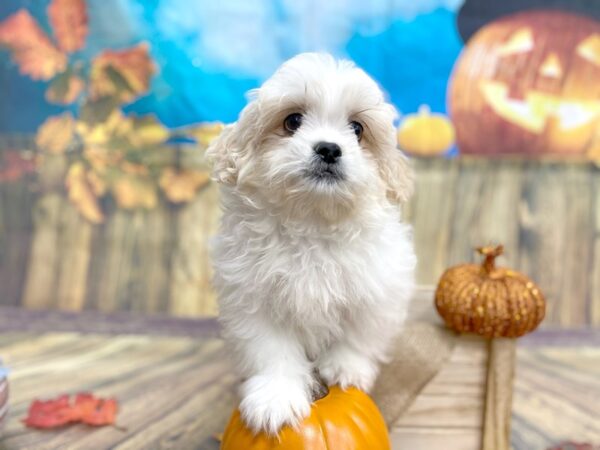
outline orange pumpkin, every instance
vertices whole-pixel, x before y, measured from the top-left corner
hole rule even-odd
[[[295,429],[287,426],[282,429],[277,437],[269,436],[263,433],[255,435],[246,427],[241,418],[239,409],[234,412],[224,433],[221,446],[221,450],[387,450],[391,448],[385,422],[377,407],[367,394],[355,388],[344,390],[334,385],[324,397],[315,401],[311,409],[311,414]]]
[[[448,327],[460,332],[469,332],[478,334],[487,338],[506,337],[515,338],[535,330],[545,316],[545,299],[539,288],[523,274],[510,269],[495,266],[495,258],[503,252],[503,246],[496,247],[482,247],[477,250],[485,257],[482,264],[464,264],[449,268],[441,277],[435,295],[436,308]]]
[[[585,17],[555,10],[534,10],[502,17],[484,26],[469,41],[455,65],[448,92],[449,109],[455,126],[458,149],[461,153],[482,154],[549,153],[567,155],[582,155],[590,152],[600,129],[600,22]]]
[[[405,117],[398,130],[398,144],[402,150],[413,155],[426,156],[439,155],[447,152],[454,143],[454,129],[451,122],[445,115],[437,113],[432,113],[427,105],[421,105],[417,114],[410,114]]]

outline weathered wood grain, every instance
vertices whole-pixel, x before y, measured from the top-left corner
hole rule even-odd
[[[591,180],[590,167],[586,165],[568,166],[553,164],[547,164],[527,172],[522,203],[521,258],[520,268],[531,275],[534,280],[540,285],[548,300],[547,316],[546,323],[558,324],[566,326],[582,325],[588,322],[586,311],[588,295],[587,289],[590,272],[590,254],[593,218],[591,204]]]
[[[7,308],[0,310],[0,354],[10,368],[11,397],[9,422],[0,438],[0,449],[106,449],[217,449],[213,434],[222,430],[236,401],[234,390],[236,382],[214,319],[197,320],[168,317],[150,317],[121,313],[112,314],[29,311]],[[518,450],[543,449],[563,440],[600,442],[600,426],[596,420],[600,415],[600,332],[592,330],[571,331],[543,330],[518,342],[511,448]],[[447,364],[422,391],[415,402],[392,429],[393,448],[465,450],[480,448],[482,416],[485,377],[488,354],[485,341],[476,337],[462,336]],[[33,397],[49,398],[61,393],[91,390],[105,396],[116,396],[122,405],[117,424],[124,429],[76,426],[54,431],[27,430],[19,420]],[[411,320],[435,318],[425,290],[411,312]],[[31,324],[30,331],[13,331],[26,324]],[[49,332],[52,328],[77,331]]]
[[[590,322],[595,325],[600,325],[600,177],[596,176],[592,176],[593,202],[592,208],[593,226],[592,232],[593,236],[592,246],[593,257],[590,270],[590,275],[587,283],[589,291],[589,306],[588,310]]]
[[[23,295],[23,287],[25,280],[29,258],[31,235],[33,227],[31,211],[22,206],[32,204],[34,195],[29,185],[25,183],[0,183],[0,287],[2,294],[0,303],[6,305],[19,305]]]
[[[555,337],[551,344],[545,344],[535,340],[535,345],[519,346],[517,350],[517,361],[513,408],[513,421],[512,446],[516,449],[544,449],[563,441],[587,442],[596,446],[600,445],[600,359],[600,332],[596,331],[593,339],[581,338],[576,346],[568,339],[568,345],[564,345]]]
[[[196,199],[188,205],[184,206],[178,215],[175,233],[175,241],[173,253],[172,270],[169,288],[170,293],[169,312],[175,315],[190,316],[215,315],[217,311],[216,298],[211,286],[211,266],[209,258],[209,240],[216,232],[220,215],[220,209],[218,201],[218,187],[212,183],[202,190]]]
[[[84,219],[68,201],[62,201],[61,206],[58,237],[56,244],[56,251],[59,255],[56,277],[56,288],[55,297],[58,308],[64,310],[79,311],[83,309],[85,305],[89,263],[92,256],[90,245],[94,226]]]
[[[435,161],[423,160],[414,161],[417,174],[415,181],[415,192],[412,201],[405,205],[404,220],[408,221],[414,225],[414,243],[419,259],[416,274],[417,282],[423,284],[432,284],[443,272],[447,267],[448,254],[451,237],[451,224],[453,219],[456,199],[455,193],[456,179],[458,175],[458,165],[449,166],[445,160],[440,159]],[[434,209],[429,205],[438,205]]]
[[[515,364],[516,339],[507,338],[490,339],[488,346],[488,363],[487,378],[485,390],[485,408],[483,428],[483,450],[500,450],[509,448],[510,434],[510,420],[512,405],[513,388]]]
[[[57,157],[52,170],[41,179],[42,191],[34,195],[26,183],[0,189],[0,305],[18,304],[31,308],[49,307],[76,310],[163,312],[178,316],[214,315],[217,311],[215,296],[210,286],[211,267],[208,257],[208,243],[218,224],[219,213],[217,188],[213,183],[202,190],[193,202],[177,207],[163,203],[151,211],[129,211],[109,209],[105,223],[94,227],[78,217],[64,195],[64,163]],[[416,173],[416,193],[404,209],[404,217],[414,225],[414,241],[418,257],[417,282],[434,285],[445,268],[456,263],[477,260],[472,247],[501,241],[507,251],[500,263],[524,271],[539,284],[548,299],[548,314],[543,326],[558,325],[567,327],[600,324],[600,169],[591,163],[562,161],[458,158],[454,159],[418,159],[414,161]]]
[[[81,335],[72,333],[36,335],[20,334],[3,334],[0,338],[0,349],[5,361],[11,368],[11,407],[10,418],[0,440],[4,448],[68,449],[111,448],[129,449],[150,448],[202,448],[200,444],[210,439],[214,433],[221,431],[235,403],[234,386],[236,379],[232,374],[220,340],[166,337]],[[79,391],[93,391],[101,395],[118,397],[121,406],[119,414],[118,428],[111,427],[97,428],[78,426],[47,432],[26,429],[18,419],[24,416],[31,398],[45,398]]]
[[[36,309],[54,306],[55,299],[49,294],[56,292],[57,281],[56,276],[56,270],[60,262],[60,256],[57,244],[59,237],[59,230],[61,206],[65,200],[59,193],[50,193],[41,197],[34,207],[34,232],[32,237],[31,248],[24,286],[24,292],[21,304],[27,308]]]

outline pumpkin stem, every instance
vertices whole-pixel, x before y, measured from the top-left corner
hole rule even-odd
[[[429,116],[431,112],[429,105],[425,104],[421,104],[418,109],[418,114],[421,116]]]
[[[495,259],[504,252],[503,245],[499,245],[497,246],[488,246],[478,247],[477,250],[479,253],[485,257],[482,266],[486,274],[490,274],[495,268]]]

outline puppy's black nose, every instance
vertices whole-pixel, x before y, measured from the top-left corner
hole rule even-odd
[[[314,147],[315,152],[320,156],[322,160],[328,164],[332,164],[336,163],[338,159],[342,156],[342,152],[340,147],[336,143],[328,142],[318,142]]]

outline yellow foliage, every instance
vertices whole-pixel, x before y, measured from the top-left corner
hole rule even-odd
[[[149,180],[138,177],[121,176],[111,186],[112,192],[119,207],[126,209],[131,209],[140,207],[150,209],[156,207],[158,200],[156,190],[154,186]]]
[[[37,147],[46,152],[53,154],[60,154],[64,153],[71,143],[73,139],[75,130],[75,122],[71,114],[67,112],[57,116],[50,116],[39,128],[35,140]]]
[[[94,194],[92,187],[89,182],[84,165],[80,162],[76,162],[70,166],[67,175],[66,182],[66,186],[69,194],[69,198],[79,212],[89,221],[96,224],[103,222],[104,216],[97,201],[97,197]]]

